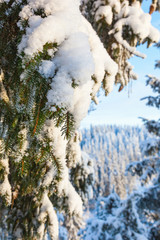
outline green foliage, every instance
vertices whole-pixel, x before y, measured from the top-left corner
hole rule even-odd
[[[73,135],[75,131],[74,126],[74,120],[73,115],[69,112],[67,112],[64,119],[63,123],[64,123],[62,127],[62,134],[64,134],[67,139],[70,139],[72,135]]]
[[[10,170],[9,181],[11,183],[12,191],[15,195],[12,199],[11,206],[6,209],[10,212],[7,216],[7,221],[9,232],[13,237],[17,228],[22,229],[22,235],[24,240],[34,239],[38,239],[37,234],[37,229],[40,223],[36,219],[38,215],[37,209],[41,207],[41,201],[44,191],[47,191],[53,202],[56,199],[52,197],[57,190],[56,186],[61,179],[61,175],[63,168],[59,160],[54,154],[51,142],[52,140],[46,135],[41,138],[43,128],[47,120],[54,119],[56,127],[61,127],[62,133],[66,139],[70,138],[74,131],[74,119],[71,113],[62,108],[55,106],[56,110],[53,112],[47,105],[47,93],[50,88],[51,78],[46,78],[39,73],[39,68],[42,60],[51,60],[51,56],[47,53],[50,48],[56,53],[58,46],[56,42],[48,42],[43,46],[43,50],[38,52],[31,58],[26,58],[24,53],[19,54],[17,48],[28,24],[27,20],[21,21],[21,30],[17,27],[17,22],[20,21],[19,13],[22,6],[26,1],[19,2],[9,1],[9,3],[4,3],[0,4],[0,12],[2,13],[0,17],[0,53],[1,57],[0,64],[0,70],[3,69],[4,77],[0,86],[0,93],[4,88],[8,100],[0,98],[0,137],[4,142],[4,149],[5,153],[9,158],[9,166]],[[55,169],[56,175],[50,184],[46,186],[42,184],[45,177],[50,170],[49,161]],[[4,182],[4,168],[0,161],[0,183]],[[36,14],[45,17],[43,9],[39,9]],[[5,198],[3,195],[0,199],[0,203],[5,204]],[[73,79],[73,87],[77,87]],[[60,207],[65,208],[65,204]],[[48,221],[46,218],[46,227]]]

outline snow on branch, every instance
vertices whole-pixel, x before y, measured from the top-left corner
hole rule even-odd
[[[153,42],[158,42],[160,38],[160,32],[151,25],[151,16],[148,14],[143,12],[140,5],[139,1],[135,1],[131,6],[128,5],[128,1],[124,1],[122,8],[122,10],[118,17],[119,19],[114,26],[113,30],[110,31],[109,34],[113,34],[117,41],[119,43],[131,53],[132,53],[137,56],[144,58],[147,57],[143,54],[138,52],[135,47],[131,47],[129,43],[123,38],[123,27],[128,26],[133,33],[137,36],[137,40],[140,42],[147,41],[145,40],[150,39],[152,43]]]

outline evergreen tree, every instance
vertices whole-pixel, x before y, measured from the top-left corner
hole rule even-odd
[[[0,0],[0,67],[1,71],[0,80],[0,201],[0,214],[1,218],[0,225],[2,234],[7,238],[20,239],[43,239],[48,231],[50,239],[58,239],[58,224],[56,210],[64,211],[66,218],[70,218],[69,239],[75,239],[74,223],[76,228],[80,227],[82,214],[82,204],[81,199],[70,182],[69,168],[78,164],[79,155],[72,146],[73,142],[78,142],[77,132],[80,122],[87,113],[91,100],[96,100],[96,94],[102,84],[107,94],[111,91],[115,82],[121,82],[122,86],[126,84],[132,76],[126,61],[132,54],[139,55],[135,47],[141,42],[156,42],[159,38],[159,32],[151,26],[149,15],[142,12],[139,1],[115,1],[107,1],[110,7],[110,15],[114,16],[111,21],[107,20],[105,24],[109,23],[110,29],[106,31],[108,37],[104,47],[96,33],[90,24],[82,15],[79,9],[80,0],[67,0],[63,1],[55,0]],[[84,15],[88,17],[93,5],[89,6],[89,2],[84,1],[81,8]],[[103,8],[96,13],[97,20],[101,20],[101,15]],[[126,81],[121,81],[119,75],[127,75]],[[154,10],[158,7],[159,1],[154,1]],[[134,28],[132,22],[133,17],[137,20]],[[90,1],[94,4],[98,1]],[[82,9],[86,6],[85,11]]]
[[[140,53],[136,50],[136,46],[140,45],[142,43],[147,42],[148,47],[152,42],[149,35],[148,35],[147,31],[144,31],[148,25],[148,23],[150,16],[143,13],[143,11],[141,8],[141,4],[143,0],[122,0],[118,1],[112,0],[82,0],[82,11],[85,16],[90,22],[98,34],[105,47],[112,58],[118,65],[118,71],[115,78],[115,82],[116,84],[120,83],[119,92],[129,83],[130,79],[137,79],[137,75],[133,71],[133,66],[127,61],[133,54],[140,57],[145,58],[144,54]],[[152,5],[151,3],[149,14],[151,14],[156,10],[160,10],[160,2],[157,0],[152,0]],[[103,81],[104,87],[108,84]],[[153,37],[158,40],[158,35]],[[108,92],[105,91],[107,96]]]
[[[80,232],[82,236],[81,240],[82,239],[87,240],[129,240],[147,240],[147,230],[144,224],[142,224],[140,220],[137,212],[137,208],[135,204],[134,198],[136,195],[132,195],[125,200],[120,200],[119,196],[115,193],[111,193],[108,197],[102,197],[98,199],[95,212],[91,218],[87,222],[86,228]]]
[[[147,157],[140,162],[136,162],[132,164],[128,167],[128,171],[132,172],[132,175],[136,175],[140,176],[141,183],[144,188],[143,193],[140,199],[138,204],[140,213],[142,216],[144,221],[150,226],[150,230],[149,239],[154,240],[160,239],[160,119],[154,120],[143,119],[148,132],[152,134],[150,138],[146,139],[142,146],[144,152]],[[146,83],[146,85],[150,86],[157,95],[145,97],[141,100],[147,100],[147,105],[155,107],[159,109],[160,107],[160,79],[156,77],[152,76],[148,76]],[[160,68],[159,61],[156,62],[156,67]],[[157,47],[160,47],[160,44],[157,44]],[[149,186],[145,186],[149,182]]]

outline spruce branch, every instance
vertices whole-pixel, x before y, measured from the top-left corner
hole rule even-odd
[[[64,124],[62,127],[62,134],[64,134],[67,140],[68,139],[69,139],[74,135],[75,131],[75,123],[73,115],[68,111],[67,112],[65,115]]]
[[[34,136],[34,135],[36,131],[39,119],[40,109],[40,103],[38,107],[38,112],[35,125],[32,136]]]

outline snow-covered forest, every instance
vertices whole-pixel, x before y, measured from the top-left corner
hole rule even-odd
[[[144,156],[143,150],[141,148],[145,139],[149,138],[149,133],[143,128],[126,126],[122,127],[114,126],[98,126],[92,127],[91,128],[82,130],[82,136],[81,147],[84,152],[88,154],[91,159],[93,165],[94,173],[94,197],[97,197],[99,195],[106,196],[110,194],[113,188],[118,195],[122,198],[124,198],[127,192],[131,192],[135,184],[133,177],[125,176],[125,172],[126,168],[131,162],[140,161]]]
[[[97,155],[102,144],[101,139],[92,154],[98,159],[91,160],[90,153],[80,149],[81,136],[79,129],[81,122],[87,114],[92,102],[98,104],[98,95],[100,90],[105,92],[106,98],[113,89],[114,85],[118,85],[120,93],[131,80],[138,79],[129,60],[133,56],[145,58],[145,54],[138,51],[137,47],[144,44],[148,47],[155,43],[159,49],[160,32],[151,24],[152,14],[160,9],[160,0],[148,1],[148,12],[144,12],[141,5],[144,0],[4,0],[0,0],[0,239],[28,240],[59,239],[59,227],[61,223],[66,231],[67,240],[90,239],[132,240],[147,239],[158,239],[159,229],[159,203],[160,195],[159,186],[160,182],[159,159],[160,144],[159,135],[159,121],[143,119],[147,129],[152,135],[150,139],[146,139],[143,154],[140,153],[138,143],[133,144],[138,150],[131,147],[129,159],[124,160],[124,165],[114,168],[120,160],[117,154],[126,154],[121,148],[127,149],[128,145],[118,144],[126,139],[127,130],[121,140],[115,130],[112,135],[107,151],[109,155],[116,155],[108,162],[107,173],[109,183],[113,182],[113,186],[100,188],[103,172]],[[134,176],[138,175],[141,186],[141,190],[130,194],[127,199],[121,200],[115,192],[123,197],[132,190],[131,185],[126,191],[126,184],[122,187],[118,185],[126,165],[125,161],[129,163],[126,171]],[[91,193],[91,188],[97,196],[105,195],[103,200],[97,200],[97,209],[93,216],[96,220],[87,222],[85,230],[83,215],[84,205],[87,201],[87,192]],[[148,76],[147,84],[158,95],[146,97],[148,105],[160,108],[160,89],[159,79],[153,76]],[[140,132],[137,141],[145,137]],[[102,165],[106,160],[106,155],[102,155]],[[85,148],[85,135],[81,147]],[[160,67],[159,60],[157,59],[156,67]],[[134,153],[136,162],[132,162]],[[112,174],[109,169],[111,163]],[[108,195],[113,188],[112,195]],[[58,221],[61,216],[63,221]],[[90,134],[94,136],[92,129]],[[95,186],[91,185],[95,180]],[[148,181],[150,185],[146,185]]]
[[[77,190],[82,189],[81,185],[86,186],[83,193],[81,192],[84,203],[85,210],[84,213],[86,224],[87,224],[85,229],[83,228],[79,231],[80,239],[91,240],[95,240],[99,239],[103,240],[112,239],[130,239],[143,240],[150,239],[159,240],[159,235],[154,228],[153,235],[147,230],[153,227],[155,208],[158,215],[159,207],[155,206],[153,213],[145,212],[152,224],[148,224],[140,209],[137,206],[137,202],[142,201],[141,197],[144,198],[146,189],[142,187],[141,180],[134,174],[129,171],[130,167],[136,165],[136,161],[140,165],[142,159],[147,159],[146,154],[146,146],[148,143],[153,144],[153,135],[148,132],[145,127],[117,126],[104,125],[102,126],[91,126],[90,129],[84,129],[81,131],[82,137],[81,145],[82,153],[81,163],[77,171],[78,177],[73,184]],[[68,240],[67,231],[63,222],[64,219],[62,215],[59,215],[59,220],[61,224],[60,231],[60,240]],[[156,171],[152,172],[153,173],[156,177]],[[152,179],[151,175],[149,175],[150,180]]]

